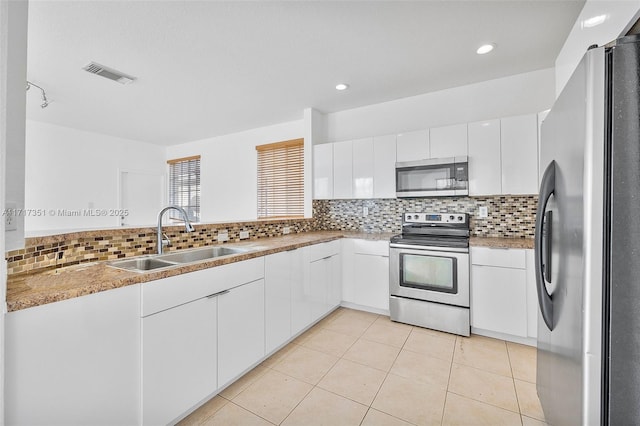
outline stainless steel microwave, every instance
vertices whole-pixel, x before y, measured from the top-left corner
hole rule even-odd
[[[453,157],[396,163],[396,197],[423,197],[446,196],[461,196],[468,195],[468,156]]]

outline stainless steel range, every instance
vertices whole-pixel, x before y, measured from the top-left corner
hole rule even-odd
[[[402,234],[392,237],[390,244],[390,316],[392,320],[466,336],[470,335],[469,295],[470,291],[469,270],[469,226],[468,215],[464,213],[408,213],[403,214]]]

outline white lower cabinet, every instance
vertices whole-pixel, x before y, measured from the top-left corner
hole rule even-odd
[[[537,338],[537,332],[538,314],[539,308],[535,275],[535,269],[534,250],[530,249],[525,250],[526,262],[526,277],[527,299],[527,333],[529,338]]]
[[[532,312],[533,297],[535,296],[535,288],[531,289],[532,283],[530,277],[528,254],[533,250],[515,249],[495,249],[483,247],[471,247],[471,319],[472,331],[480,334],[493,333],[497,337],[524,342],[536,336],[530,333],[535,326],[537,317]]]
[[[356,305],[362,308],[371,308],[377,312],[388,312],[389,308],[389,241],[374,241],[354,239],[345,239],[343,243],[343,255],[344,259],[343,272],[343,298],[344,302]]]
[[[141,284],[142,372],[142,421],[144,425],[157,425],[171,423],[183,416],[222,386],[248,368],[264,355],[264,257],[244,261],[148,282]]]
[[[232,288],[228,293],[218,296],[218,382],[220,388],[233,380],[263,357],[265,353],[264,279]]]
[[[256,258],[13,312],[6,315],[6,350],[5,407],[7,424],[96,425],[128,424],[161,425],[177,421],[264,358],[268,354],[339,305],[342,298],[341,241],[336,240],[268,256]]]
[[[165,424],[177,418],[217,390],[217,297],[206,297],[142,318],[142,363],[143,425],[156,425]]]
[[[287,341],[292,336],[292,308],[293,278],[295,269],[293,266],[298,250],[292,250],[265,256],[265,353],[270,353]]]
[[[340,304],[341,296],[341,284],[335,280],[341,278],[340,265],[341,267],[340,254],[340,241],[333,241],[306,247],[305,248],[305,265],[304,280],[309,301],[310,315],[310,323],[315,321],[323,316],[332,309]]]
[[[525,269],[506,268],[481,265],[472,265],[471,275],[472,279],[471,304],[471,323],[473,327],[486,330],[523,337],[527,337],[526,279]]]
[[[133,425],[140,423],[140,284],[124,287],[8,313],[5,319],[5,423],[9,425]]]

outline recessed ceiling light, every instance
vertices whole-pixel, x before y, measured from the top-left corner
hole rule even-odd
[[[606,20],[607,16],[606,14],[602,14],[604,15],[599,15],[586,19],[581,22],[582,28],[589,28],[594,27],[601,24]]]
[[[495,48],[495,44],[484,44],[478,48],[476,52],[480,55],[485,54],[490,52]]]
[[[344,83],[340,83],[335,86],[336,90],[342,91],[348,89],[349,87],[349,85]]]

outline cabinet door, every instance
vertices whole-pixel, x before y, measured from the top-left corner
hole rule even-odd
[[[537,337],[537,327],[539,306],[538,304],[537,291],[535,277],[535,267],[534,250],[528,249],[526,252],[526,284],[527,306],[527,331],[528,337],[535,338]]]
[[[538,186],[537,114],[518,116],[501,119],[501,152],[502,174],[502,194],[538,194]]]
[[[355,262],[355,242],[359,240],[344,238],[342,241],[342,273],[341,277],[342,285],[342,300],[346,302],[356,303],[355,284],[355,270],[354,266]]]
[[[334,180],[333,193],[333,199],[349,199],[353,198],[353,187],[352,183],[353,175],[353,164],[352,141],[333,143],[333,176]]]
[[[328,266],[328,293],[327,298],[328,306],[328,310],[331,310],[336,307],[339,306],[342,300],[342,256],[339,254],[331,256],[327,261]]]
[[[467,143],[467,123],[455,125],[433,128],[430,129],[430,158],[444,158],[458,156],[468,156]]]
[[[374,164],[374,178],[373,182],[374,188],[374,193],[373,198],[379,199],[386,198],[396,198],[395,177],[396,147],[396,135],[388,135],[374,138],[373,142]]]
[[[374,161],[373,138],[366,138],[353,141],[352,149],[353,159],[353,198],[362,199],[372,198],[374,186]]]
[[[217,322],[217,297],[201,299],[154,314],[142,319],[142,364],[143,424],[148,425],[168,424],[215,391],[217,387]]]
[[[333,144],[325,143],[326,144],[314,145],[313,160],[313,178],[314,180],[313,199],[329,199],[333,198]]]
[[[309,284],[304,271],[304,265],[305,261],[304,254],[308,248],[307,247],[290,252],[291,260],[291,331],[292,335],[299,333],[311,323],[311,304],[309,292]]]
[[[400,162],[422,160],[430,158],[429,135],[429,129],[398,134],[396,140],[397,144],[396,149],[396,161]]]
[[[355,271],[355,287],[356,299],[355,303],[361,305],[384,310],[389,310],[389,260],[388,256],[373,255],[356,253],[354,265]]]
[[[310,262],[308,265],[308,270],[309,292],[311,307],[311,321],[314,321],[323,316],[328,310],[328,285],[329,279],[328,275],[330,272],[328,269],[328,257]]]
[[[264,307],[264,280],[262,279],[231,289],[229,293],[218,296],[218,380],[219,386],[223,386],[236,378],[264,356],[265,352]]]
[[[5,318],[5,419],[6,424],[45,425],[57,424],[100,425],[140,424],[140,284],[125,287],[8,313]]]
[[[540,186],[541,180],[545,170],[540,170],[541,165],[540,162],[540,157],[541,135],[541,127],[543,122],[546,118],[550,110],[546,110],[537,114],[538,128],[537,126],[538,136],[537,142],[538,146],[537,156],[538,178],[538,187]]]
[[[500,154],[500,120],[481,121],[468,124],[468,132],[469,190],[469,195],[475,196],[484,195],[500,195],[502,192]]]
[[[523,337],[527,336],[526,274],[524,269],[518,269],[471,265],[471,322],[473,327],[481,329]]]
[[[291,282],[291,261],[293,252],[287,251],[265,256],[265,331],[266,353],[270,353],[288,340],[291,336],[291,297],[292,293]]]

